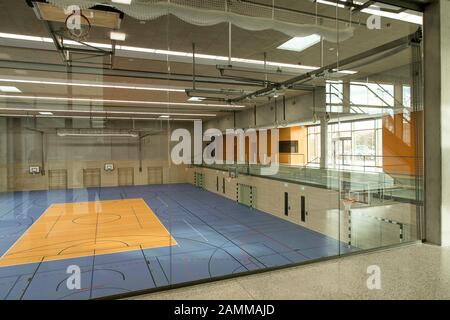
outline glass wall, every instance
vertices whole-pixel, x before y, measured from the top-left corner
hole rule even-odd
[[[382,119],[370,119],[368,120],[360,120],[341,123],[328,124],[328,168],[345,168],[348,170],[378,172],[382,172],[383,166],[382,131]],[[311,166],[318,165],[320,158],[320,126],[307,126],[308,136],[308,157]]]
[[[346,8],[330,2],[292,1],[199,1],[181,0],[120,3],[110,1],[92,6],[91,1],[52,0],[31,2],[11,1],[2,3],[0,33],[0,299],[88,299],[129,295],[137,292],[167,289],[174,285],[190,284],[349,254],[358,251],[420,240],[422,200],[422,113],[420,64],[419,25],[399,19],[404,16],[381,17],[380,28],[368,28],[369,13],[363,7]],[[420,13],[405,13],[419,21]]]

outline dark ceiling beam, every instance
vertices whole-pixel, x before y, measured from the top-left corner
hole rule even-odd
[[[352,10],[352,12],[360,12],[362,10],[367,8],[371,6],[375,1],[374,1],[371,0],[367,1],[363,4],[357,7],[354,7]]]
[[[406,48],[416,42],[420,42],[422,38],[421,29],[411,35],[389,42],[377,47],[331,64],[318,69],[282,82],[274,86],[270,85],[264,88],[248,94],[229,100],[230,103],[238,103],[244,100],[260,96],[268,93],[272,91],[288,89],[294,85],[308,81],[316,77],[324,77],[325,74],[334,73],[337,68],[342,68],[349,65],[389,51],[394,51],[398,48]]]
[[[415,10],[413,11],[423,12],[425,8],[428,4],[432,2],[431,0],[377,0],[376,2],[387,4],[400,7],[406,9]]]
[[[49,72],[80,74],[99,75],[117,77],[137,78],[163,80],[187,82],[192,83],[192,75],[188,74],[170,74],[161,72],[141,71],[118,69],[113,69],[97,67],[77,66],[71,67],[69,71],[65,65],[22,61],[0,60],[0,68],[9,69],[15,69],[36,71]],[[196,75],[196,82],[200,83],[219,84],[242,86],[249,86],[264,87],[264,81],[238,81],[234,79],[224,78],[220,77],[202,76]]]

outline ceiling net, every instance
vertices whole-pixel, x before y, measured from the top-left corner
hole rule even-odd
[[[171,14],[188,23],[199,26],[210,26],[222,23],[230,23],[240,28],[251,31],[275,30],[292,37],[299,37],[317,34],[327,41],[334,42],[343,41],[353,36],[353,28],[349,26],[342,27],[338,30],[311,22],[311,17],[302,14],[246,2],[221,0],[169,0],[165,1],[151,0],[134,0],[131,5],[113,3],[109,1],[103,2],[112,6],[132,17],[141,20],[153,20],[163,16]],[[73,5],[77,5],[82,9],[86,9],[98,4],[98,1],[86,0],[47,0],[52,4],[63,8]]]

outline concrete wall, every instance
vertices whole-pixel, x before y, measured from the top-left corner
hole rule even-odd
[[[272,99],[269,103],[256,107],[256,119],[253,107],[242,111],[236,111],[236,123],[234,126],[234,117],[232,112],[228,115],[207,121],[204,125],[204,129],[215,128],[223,131],[232,128],[253,128],[258,127],[273,126],[276,121],[280,122],[284,120],[288,122],[303,121],[306,119],[312,119],[314,104],[315,103],[318,111],[323,111],[325,104],[325,88],[318,88],[315,93],[315,99],[313,93],[307,93],[291,98],[286,98],[286,118],[283,119],[284,116],[282,98]]]
[[[225,197],[233,201],[237,201],[239,183],[256,187],[256,199],[255,208],[283,219],[344,242],[348,241],[348,214],[340,200],[338,191],[291,183],[266,178],[242,175],[235,179],[228,179],[228,173],[223,171],[205,168],[188,168],[188,182],[194,185],[194,172],[204,173],[204,189]],[[367,216],[393,220],[405,224],[406,235],[404,240],[416,240],[416,206],[411,204],[391,202],[385,205],[370,207],[352,207],[352,215],[363,214]],[[376,229],[375,233],[379,233],[379,221],[374,219],[371,225],[361,225],[359,231],[363,234],[370,234],[375,231],[366,229]],[[399,234],[394,231],[383,234],[385,244],[399,243]],[[301,221],[301,215],[300,200],[303,195],[305,197],[307,214],[305,223]],[[284,213],[284,193],[288,192],[289,204],[288,217]],[[375,247],[378,240],[370,239],[365,239],[366,246]],[[222,192],[222,184],[225,178],[225,193]],[[219,178],[219,191],[216,185],[217,177]]]
[[[188,168],[190,177],[194,177],[194,172],[203,172],[205,180],[204,189],[218,194],[237,202],[237,183],[255,186],[257,191],[255,208],[273,215],[277,217],[306,227],[337,239],[339,238],[338,225],[339,227],[339,209],[339,196],[338,192],[331,190],[281,182],[276,180],[250,176],[240,176],[236,179],[227,179],[228,173],[226,172],[204,168]],[[300,215],[300,200],[301,196],[306,196],[306,209],[308,213],[305,223],[301,222]],[[289,195],[289,215],[285,217],[284,210],[284,194],[286,191]],[[226,188],[226,193],[222,194],[222,179],[225,178]],[[219,177],[219,192],[216,188],[216,177]],[[341,225],[342,232],[345,232],[346,225]],[[190,178],[191,183],[194,178]]]
[[[118,168],[134,168],[134,185],[144,185],[148,183],[147,167],[163,167],[163,183],[179,183],[186,182],[186,169],[184,165],[176,166],[170,162],[170,148],[175,143],[170,142],[168,127],[158,122],[136,123],[136,129],[147,130],[152,134],[142,139],[142,171],[138,170],[140,166],[139,155],[139,143],[137,138],[85,137],[61,137],[56,134],[55,127],[64,128],[65,124],[61,121],[53,122],[48,119],[40,119],[36,122],[23,119],[1,118],[0,123],[0,191],[45,190],[49,185],[48,170],[63,169],[67,170],[67,188],[83,188],[83,169],[92,168],[99,168],[101,172],[101,186],[118,186]],[[29,175],[29,166],[42,166],[42,154],[44,158],[44,165],[45,175]],[[103,170],[105,163],[113,163],[116,169],[112,172],[107,172]],[[169,128],[172,130],[178,127],[184,127],[192,131],[192,123],[183,123]],[[122,128],[127,123],[116,124],[112,123],[111,128]],[[43,134],[35,130],[43,130]]]
[[[428,5],[424,14],[424,76],[425,88],[424,97],[425,155],[425,198],[426,240],[432,243],[445,246],[450,246],[450,120],[450,36],[450,0],[440,0]]]

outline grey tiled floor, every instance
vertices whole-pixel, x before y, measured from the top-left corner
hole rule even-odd
[[[407,246],[320,262],[307,265],[210,283],[134,297],[133,299],[270,299],[450,299],[450,248],[445,248],[423,244],[415,244]],[[366,268],[371,265],[378,265],[381,270],[381,290],[369,290],[366,283],[368,276]]]

